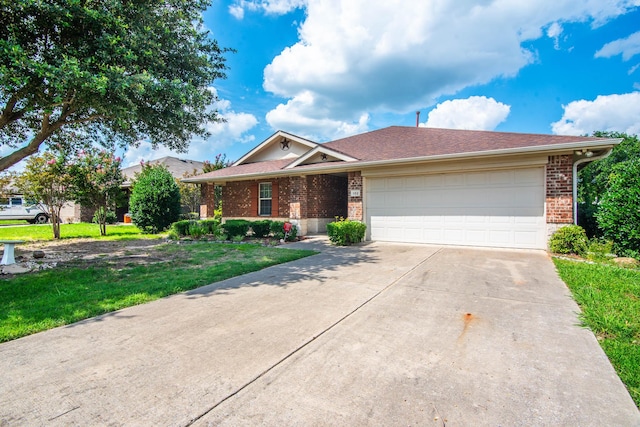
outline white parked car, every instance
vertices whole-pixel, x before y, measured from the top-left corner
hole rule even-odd
[[[21,195],[16,195],[3,200],[3,204],[0,207],[0,220],[26,220],[31,223],[42,224],[49,222],[49,215],[34,203],[24,199]]]

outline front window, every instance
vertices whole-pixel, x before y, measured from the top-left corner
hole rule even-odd
[[[271,216],[272,212],[272,183],[259,183],[259,216]]]

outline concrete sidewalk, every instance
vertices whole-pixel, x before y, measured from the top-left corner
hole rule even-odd
[[[328,248],[318,255],[218,283],[185,293],[0,345],[0,425],[446,425],[640,425],[640,414],[591,333],[577,325],[577,308],[543,252],[489,250],[382,244],[370,244],[351,248]],[[288,246],[323,245],[320,239]]]

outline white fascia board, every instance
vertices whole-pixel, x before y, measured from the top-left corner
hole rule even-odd
[[[243,164],[246,160],[254,155],[270,144],[274,141],[281,138],[285,138],[290,139],[296,142],[309,147],[310,148],[316,147],[318,144],[314,142],[280,130],[275,133],[269,137],[260,144],[251,150],[234,163],[233,162],[232,166],[237,166]]]
[[[314,148],[285,167],[284,169],[291,169],[303,163],[317,153],[323,153],[338,159],[347,162],[351,162],[359,160],[349,156],[335,151],[322,146],[323,145],[319,145]]]

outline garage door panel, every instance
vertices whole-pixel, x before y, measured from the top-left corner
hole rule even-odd
[[[544,168],[513,170],[455,173],[413,177],[367,178],[365,199],[367,220],[370,225],[371,239],[377,240],[502,247],[545,248],[546,224],[544,218]]]

